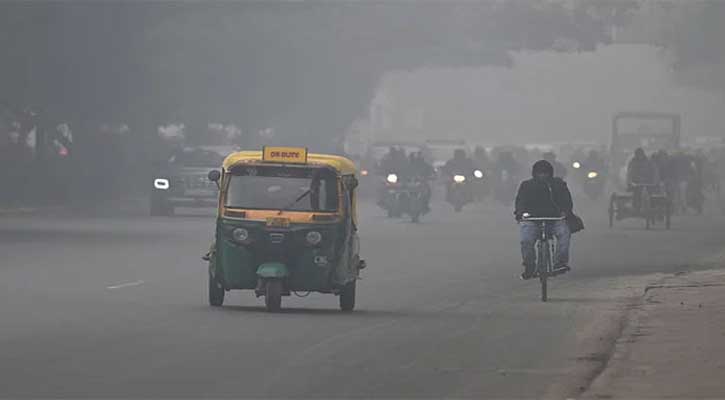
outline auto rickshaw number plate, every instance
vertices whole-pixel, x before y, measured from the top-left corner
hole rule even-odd
[[[290,222],[289,218],[281,217],[269,217],[266,221],[267,226],[269,227],[282,228],[286,228],[290,226]]]

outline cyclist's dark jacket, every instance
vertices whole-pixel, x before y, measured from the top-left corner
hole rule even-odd
[[[515,215],[521,216],[524,213],[529,213],[533,217],[560,217],[562,212],[568,215],[572,212],[573,204],[571,195],[567,185],[561,178],[539,179],[532,178],[521,183],[516,197],[515,206]]]

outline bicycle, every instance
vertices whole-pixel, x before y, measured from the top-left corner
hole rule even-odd
[[[554,260],[557,250],[557,245],[556,238],[549,228],[549,223],[553,223],[559,221],[563,221],[566,217],[527,217],[525,214],[521,222],[535,222],[539,224],[540,236],[535,242],[536,260],[536,267],[534,277],[538,276],[541,284],[541,301],[545,303],[548,299],[548,291],[547,278],[557,275],[553,269],[555,264]]]

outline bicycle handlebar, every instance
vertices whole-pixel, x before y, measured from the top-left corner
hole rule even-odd
[[[521,221],[561,221],[566,219],[566,217],[525,217],[521,219],[523,220]]]

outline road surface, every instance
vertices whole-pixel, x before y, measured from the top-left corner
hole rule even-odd
[[[520,282],[517,229],[507,209],[489,205],[470,207],[458,215],[441,203],[419,224],[387,219],[372,205],[363,205],[360,225],[363,255],[369,266],[358,285],[358,309],[352,314],[339,313],[335,296],[314,294],[306,298],[284,298],[282,314],[267,314],[261,301],[248,292],[228,292],[224,308],[210,308],[206,302],[206,267],[199,259],[210,242],[214,219],[210,214],[171,218],[127,217],[3,216],[0,222],[0,397],[294,397],[317,398],[368,397],[424,398],[443,397],[532,397],[552,394],[569,395],[586,386],[605,358],[608,344],[616,338],[618,317],[626,309],[627,297],[639,294],[643,277],[697,267],[698,261],[721,251],[725,238],[725,219],[704,217],[675,218],[672,231],[643,231],[641,221],[626,221],[612,231],[604,226],[604,206],[583,208],[588,230],[574,236],[573,271],[551,283],[551,302],[540,303],[537,281]]]

